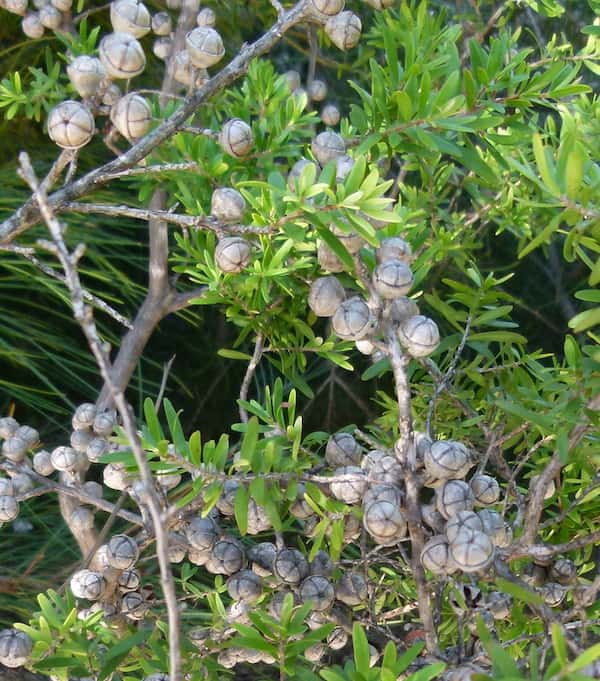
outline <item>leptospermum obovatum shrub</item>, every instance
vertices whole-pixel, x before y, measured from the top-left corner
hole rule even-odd
[[[26,665],[55,677],[218,678],[258,665],[264,677],[339,678],[524,678],[597,676],[597,458],[598,383],[593,348],[567,337],[564,366],[523,350],[525,339],[512,329],[510,297],[500,289],[507,277],[482,273],[474,260],[488,222],[516,232],[531,251],[567,220],[585,234],[594,220],[594,123],[575,125],[594,106],[578,77],[582,62],[593,71],[597,57],[593,26],[585,49],[555,68],[560,50],[552,43],[541,56],[519,49],[519,33],[502,30],[487,43],[485,30],[464,46],[458,29],[434,8],[369,1],[378,14],[330,0],[307,0],[294,6],[265,8],[265,33],[219,71],[228,51],[218,30],[219,14],[184,3],[153,14],[141,3],[119,0],[109,9],[113,32],[100,36],[97,53],[70,58],[67,74],[74,92],[47,113],[48,136],[64,151],[41,187],[26,157],[21,172],[37,198],[0,225],[6,243],[43,218],[50,230],[49,250],[61,261],[75,312],[106,384],[98,400],[76,408],[69,440],[42,447],[38,432],[8,416],[0,422],[2,445],[1,520],[14,522],[24,501],[45,492],[60,494],[62,514],[82,549],[83,562],[72,574],[65,594],[39,595],[41,614],[0,634],[0,661],[11,668]],[[138,427],[122,395],[145,343],[161,318],[190,304],[219,305],[255,348],[250,356],[234,348],[222,354],[249,363],[240,392],[240,421],[216,443],[185,435],[174,406],[164,399],[164,414],[148,399]],[[149,295],[114,360],[109,361],[88,310],[76,269],[82,252],[69,243],[59,221],[63,214],[89,212],[138,218],[150,222]],[[312,390],[305,376],[311,354],[351,370],[356,351],[373,359],[364,377],[390,375],[392,390],[377,393],[382,415],[361,431],[352,424],[338,433],[304,433],[295,390],[285,392],[281,379],[256,400],[248,397],[257,363],[270,362],[304,395]],[[279,77],[269,62],[254,59],[273,47],[284,32],[308,24],[317,28],[325,47],[374,55],[368,79],[356,74],[352,87],[358,98],[342,119],[321,78],[304,81],[293,69]],[[29,37],[70,27],[69,6],[14,6]],[[142,207],[76,202],[123,175],[138,183]],[[148,61],[145,38],[153,30],[155,56],[167,60],[162,88],[154,96],[134,89]],[[78,176],[75,160],[98,133],[118,156],[105,166]],[[177,291],[167,276],[169,224],[174,231],[173,270],[198,288]],[[571,253],[585,262],[594,234],[570,238]],[[553,214],[552,231],[523,226],[541,210]],[[563,136],[555,140],[556,120],[538,121],[539,103],[561,116]],[[66,167],[67,186],[48,194]],[[461,275],[436,280],[446,266]],[[248,68],[238,89],[230,84]],[[534,202],[532,185],[546,200]]]

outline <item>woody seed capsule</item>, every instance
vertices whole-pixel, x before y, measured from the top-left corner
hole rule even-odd
[[[394,5],[395,0],[366,0],[367,3],[371,5],[374,9],[379,10],[383,10]]]
[[[391,260],[399,260],[408,264],[412,261],[412,249],[409,243],[399,237],[390,237],[382,240],[379,247],[376,250],[377,263],[384,263]]]
[[[98,58],[86,55],[82,55],[75,58],[67,68],[67,73],[71,82],[80,96],[85,99],[95,95],[101,82],[106,77],[106,72],[104,67]],[[74,420],[79,421],[77,417],[79,409],[75,411]],[[83,414],[89,405],[80,405],[85,408],[81,413]],[[90,405],[93,409],[95,413],[95,405]]]
[[[344,9],[345,0],[311,0],[310,4],[311,4],[314,9],[323,14],[330,16],[338,14]]]
[[[35,40],[41,38],[44,34],[44,28],[40,20],[38,13],[30,12],[22,19],[21,26],[23,32],[27,37]]]
[[[366,530],[377,543],[386,546],[394,544],[401,540],[406,535],[406,521],[401,511],[394,503],[384,500],[378,500],[373,502],[365,509],[363,517],[363,523]]]
[[[460,510],[447,521],[445,533],[446,537],[449,542],[453,542],[461,532],[483,531],[483,524],[480,518],[475,512],[466,510]]]
[[[461,478],[465,476],[473,464],[467,448],[460,442],[452,440],[447,440],[443,441],[436,441],[429,447],[425,449],[424,456],[424,465],[428,474],[434,478],[442,480],[454,478]]]
[[[52,109],[48,117],[48,132],[51,139],[60,147],[66,149],[78,149],[90,141],[94,133],[95,124],[92,114],[84,104],[71,100],[66,100]]]
[[[93,425],[93,429],[96,434],[100,436],[107,437],[111,435],[117,423],[116,414],[114,411],[109,410],[101,412],[96,415]]]
[[[437,510],[447,519],[462,510],[473,510],[474,498],[472,492],[468,484],[461,480],[448,480],[443,485],[436,493],[436,502]]]
[[[327,20],[325,27],[325,31],[331,40],[339,49],[344,51],[351,49],[357,45],[361,38],[362,25],[359,17],[352,12],[348,11],[344,11]]]
[[[131,93],[121,98],[111,109],[110,116],[111,120],[121,135],[129,141],[134,141],[144,136],[148,130],[150,126],[152,112],[149,104],[145,98],[135,93]]]
[[[169,36],[172,30],[172,21],[170,15],[166,12],[157,12],[152,18],[152,31],[158,36]]]
[[[19,423],[15,419],[11,417],[5,417],[0,419],[0,438],[8,439],[14,434],[19,427]]]
[[[494,504],[499,500],[500,494],[500,487],[498,481],[491,476],[483,474],[473,476],[469,483],[473,492],[476,504],[485,506]]]
[[[356,504],[360,502],[367,488],[368,482],[363,470],[356,466],[345,466],[335,470],[333,474],[335,478],[343,476],[348,476],[352,479],[333,482],[330,485],[331,492],[336,498],[348,504]]]
[[[332,321],[332,325],[335,333],[343,339],[356,340],[360,339],[369,334],[373,329],[373,320],[370,309],[364,300],[358,297],[352,297],[341,304],[333,316]]]
[[[216,188],[212,195],[211,202],[211,214],[220,221],[226,223],[238,223],[242,222],[246,206],[246,202],[240,192],[230,187]]]
[[[226,122],[223,126],[219,135],[219,143],[225,152],[234,157],[241,158],[248,155],[253,145],[253,140],[252,131],[249,125],[240,119],[235,118]]]
[[[114,79],[130,79],[142,73],[146,65],[146,58],[142,47],[138,41],[130,34],[121,32],[115,32],[104,37],[101,42],[99,48],[99,57],[109,76]]]
[[[296,549],[290,549],[286,548],[279,551],[276,555],[273,564],[273,573],[283,582],[289,584],[298,584],[309,574],[309,567],[305,557],[301,552]]]
[[[210,8],[206,7],[201,9],[196,18],[196,22],[199,27],[207,27],[211,28],[215,26],[216,22],[216,13]]]
[[[220,239],[215,250],[215,260],[216,264],[221,271],[227,273],[237,273],[242,271],[250,262],[250,247],[247,241],[241,237],[232,236]]]
[[[336,277],[331,276],[317,278],[311,285],[308,300],[309,307],[318,317],[328,317],[332,316],[344,300],[345,296],[343,287]]]
[[[363,576],[358,573],[352,572],[346,572],[340,579],[335,588],[335,596],[337,600],[349,606],[354,606],[359,605],[367,600],[368,596],[368,586]]]
[[[28,5],[28,0],[5,0],[3,5],[5,9],[11,13],[23,16],[26,12]]]
[[[355,465],[359,463],[361,455],[361,448],[357,441],[350,433],[340,432],[332,436],[327,443],[325,454],[325,458],[328,464],[335,467],[348,466]]]
[[[154,41],[152,49],[156,57],[162,60],[166,60],[171,54],[173,45],[171,37],[159,37]],[[181,82],[179,78],[178,79],[174,74],[175,80]]]
[[[110,16],[112,25],[115,32],[121,32],[130,34],[135,38],[140,38],[150,32],[151,26],[151,19],[149,11],[144,4],[135,0],[116,0],[111,3],[110,10]]]
[[[227,589],[232,599],[243,603],[252,603],[259,599],[262,594],[262,582],[259,576],[251,570],[246,569],[238,572],[231,576],[227,582]]]
[[[434,535],[424,546],[420,558],[423,567],[434,574],[443,575],[450,574],[456,570],[449,556],[449,546],[445,536],[439,535]]]
[[[314,79],[308,87],[307,93],[309,98],[314,101],[319,102],[324,100],[327,94],[327,86],[324,81],[318,79]]]
[[[6,667],[13,668],[21,667],[27,663],[31,655],[33,647],[33,640],[25,633],[15,629],[5,629],[0,632],[0,663]]]
[[[215,574],[224,574],[231,575],[241,570],[245,562],[245,552],[242,544],[237,539],[230,537],[225,537],[215,543],[212,550],[211,555],[206,564],[206,569]]]
[[[317,256],[320,267],[323,269],[333,273],[338,273],[343,272],[346,268],[345,264],[339,259],[335,252],[330,249],[325,242],[321,241],[318,245],[317,252]]]
[[[311,149],[317,161],[323,166],[328,162],[337,158],[345,153],[345,143],[342,137],[337,133],[330,131],[325,131],[316,136],[311,143]]]
[[[2,455],[14,463],[19,463],[24,460],[27,450],[27,444],[24,440],[17,436],[13,436],[4,441],[2,445]]]
[[[439,331],[437,326],[433,320],[421,315],[417,315],[408,319],[401,323],[398,332],[398,336],[401,343],[408,353],[414,357],[424,357],[433,353],[439,344]]]
[[[339,109],[335,105],[331,104],[325,104],[321,110],[320,116],[323,123],[328,126],[337,126],[340,120],[341,116]]]
[[[39,11],[39,19],[41,24],[46,28],[52,30],[56,30],[61,26],[62,20],[62,15],[60,11],[50,4],[43,6]]]
[[[146,601],[141,593],[137,591],[133,591],[124,594],[121,604],[121,612],[130,619],[137,621],[144,619],[149,608],[149,605]]]
[[[62,12],[66,12],[70,10],[72,6],[72,0],[50,0],[51,4],[57,9]]]
[[[484,532],[473,531],[469,533],[464,532],[458,535],[454,541],[450,543],[450,556],[460,570],[467,573],[474,572],[485,569],[492,561],[494,556],[494,546],[489,537]]]
[[[75,573],[71,579],[70,584],[71,590],[75,597],[90,600],[99,600],[103,595],[106,588],[106,583],[103,576],[100,573],[85,569]]]
[[[107,558],[112,567],[122,570],[131,569],[139,557],[139,550],[136,541],[125,534],[119,534],[112,537],[108,543]]]
[[[221,37],[217,31],[212,28],[204,26],[200,26],[187,33],[185,40],[186,47],[190,55],[190,58],[194,66],[198,68],[209,68],[221,60],[225,53],[225,49]]]
[[[19,513],[19,505],[16,499],[13,495],[0,495],[0,523],[5,522],[10,522],[16,519]]]

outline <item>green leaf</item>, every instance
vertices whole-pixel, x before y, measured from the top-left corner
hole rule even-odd
[[[359,622],[354,622],[353,626],[352,635],[353,648],[355,665],[358,672],[364,675],[368,674],[370,666],[370,655],[368,641],[365,633]]]
[[[600,307],[598,307],[579,313],[568,322],[569,327],[573,329],[575,333],[580,333],[590,328],[600,324]]]
[[[560,196],[561,192],[548,162],[547,149],[543,144],[540,134],[536,132],[533,134],[532,141],[533,150],[537,166],[543,181],[552,194],[556,196]]]
[[[544,601],[541,595],[535,593],[527,589],[502,578],[498,577],[495,581],[500,591],[502,591],[514,597],[518,601],[522,601],[531,605],[543,605]]]
[[[98,681],[103,681],[109,677],[115,670],[121,662],[125,659],[132,649],[145,642],[152,632],[152,629],[143,629],[110,648],[103,658],[103,664],[98,674]]]
[[[561,628],[558,623],[554,622],[551,626],[551,633],[552,643],[556,657],[563,667],[568,663],[568,658],[566,642]]]
[[[600,659],[600,643],[596,643],[582,653],[569,665],[568,670],[571,672],[575,672],[580,670]]]
[[[222,357],[229,359],[248,361],[252,359],[252,356],[246,353],[226,348],[223,348],[218,350],[217,354]]]
[[[157,415],[154,403],[150,398],[146,398],[144,402],[144,414],[146,423],[150,433],[156,442],[164,440],[164,434]]]

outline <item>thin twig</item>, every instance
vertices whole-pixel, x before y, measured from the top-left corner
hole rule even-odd
[[[262,356],[264,339],[262,332],[259,332],[256,337],[254,351],[251,359],[248,364],[240,390],[240,394],[239,397],[240,401],[247,401],[250,384]],[[243,423],[248,423],[248,413],[244,406],[240,402],[239,409],[240,418]]]

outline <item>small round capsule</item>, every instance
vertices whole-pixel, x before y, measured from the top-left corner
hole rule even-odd
[[[333,329],[340,338],[352,340],[358,340],[369,334],[373,330],[374,324],[374,320],[370,309],[366,302],[359,297],[355,296],[343,302],[333,315],[332,322]]]
[[[344,288],[337,278],[333,276],[319,277],[311,284],[308,299],[309,306],[316,316],[321,317],[332,317],[344,300],[345,296]]]
[[[50,112],[48,118],[48,133],[53,142],[65,149],[78,149],[85,145],[92,139],[95,128],[95,123],[91,112],[83,103],[71,100],[66,100],[53,108]]]
[[[247,267],[250,261],[251,254],[250,245],[244,238],[235,236],[221,238],[217,244],[215,251],[215,261],[219,269],[225,273],[238,273]]]
[[[335,46],[344,51],[354,48],[360,40],[362,28],[362,24],[358,16],[350,11],[343,11],[329,18],[325,25],[325,31]]]
[[[433,353],[439,344],[440,340],[438,327],[434,321],[422,315],[418,315],[407,319],[400,324],[398,331],[398,336],[401,343],[408,353],[414,357],[424,357]]]
[[[317,135],[312,142],[311,147],[314,156],[321,166],[325,166],[329,161],[334,160],[338,157],[345,154],[346,145],[342,137],[337,133],[330,131],[326,131]]]
[[[224,151],[228,154],[237,158],[242,158],[248,155],[254,144],[252,131],[249,125],[241,119],[235,118],[226,122],[223,126],[219,135],[219,143]]]

